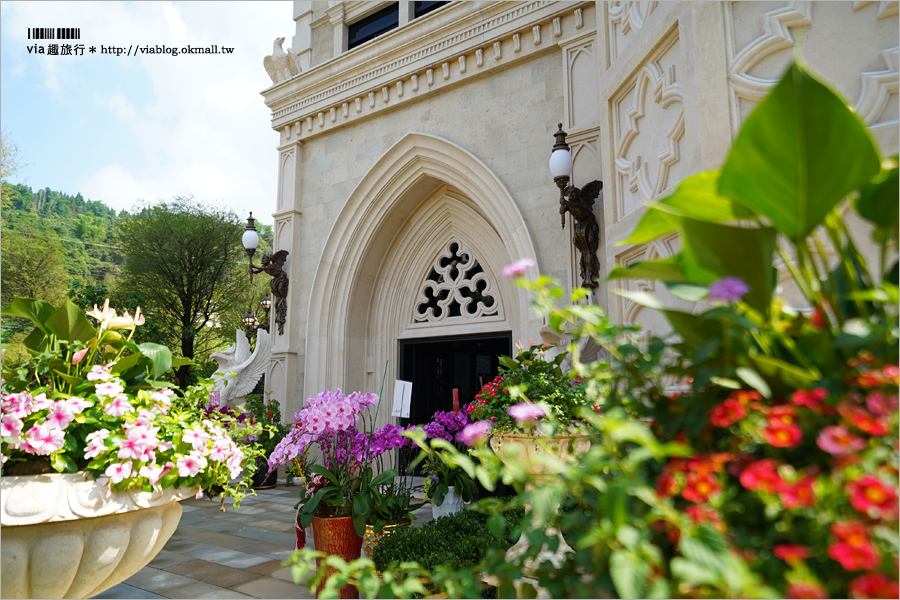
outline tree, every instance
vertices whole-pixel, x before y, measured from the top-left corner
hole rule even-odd
[[[148,319],[154,319],[171,346],[180,347],[182,356],[191,359],[215,349],[224,333],[219,331],[219,315],[233,310],[233,305],[240,302],[248,279],[241,260],[243,253],[241,243],[242,225],[234,213],[198,204],[190,198],[177,197],[173,201],[146,208],[122,221],[119,226],[118,243],[125,257],[119,288],[140,291],[148,301],[148,305],[142,308]],[[182,366],[177,372],[179,386],[188,385],[189,366]]]
[[[52,235],[27,225],[5,231],[2,237],[2,270],[0,270],[0,285],[2,289],[2,305],[7,306],[16,296],[40,299],[55,305],[62,303],[66,297],[69,281],[69,277],[64,264],[64,250],[61,243]]]

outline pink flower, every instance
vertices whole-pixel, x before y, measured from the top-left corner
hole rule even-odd
[[[91,370],[86,377],[88,381],[98,381],[107,382],[112,378],[111,369],[111,364],[103,366],[97,365],[93,366]]]
[[[472,446],[486,439],[492,427],[490,421],[479,421],[468,425],[457,435],[457,440],[468,446]]]
[[[91,433],[86,436],[86,442],[93,443],[100,442],[104,440],[109,437],[110,431],[106,429],[101,429]]]
[[[241,464],[244,458],[243,452],[236,448],[235,451],[227,461],[226,465],[232,477],[237,477],[241,473],[242,469]]]
[[[76,352],[73,356],[71,362],[72,365],[76,365],[80,363],[88,352],[89,348],[85,348]]]
[[[139,474],[142,476],[146,477],[151,485],[156,485],[166,471],[166,468],[155,465],[146,465],[141,468]]]
[[[547,414],[545,410],[539,405],[529,402],[524,402],[511,406],[507,409],[507,413],[514,418],[518,425],[530,425]]]
[[[823,428],[817,439],[817,445],[823,450],[835,456],[844,456],[862,449],[866,446],[866,442],[861,438],[851,433],[843,426],[836,425]]]
[[[23,426],[23,421],[13,414],[4,414],[0,420],[0,436],[7,438],[17,438],[21,433]]]
[[[524,275],[528,267],[531,267],[536,265],[535,261],[528,257],[523,257],[502,268],[501,274],[506,277],[519,276]]]
[[[133,458],[134,459],[142,460],[149,447],[149,438],[146,428],[142,426],[138,426],[130,429],[126,438],[119,441],[119,447],[118,458],[123,459]]]
[[[121,417],[127,412],[134,410],[133,406],[128,402],[128,397],[124,395],[119,395],[108,405],[104,408],[104,412],[114,417]],[[116,384],[100,384],[103,385],[115,385],[121,389],[121,387]]]
[[[181,477],[192,477],[197,475],[201,470],[207,466],[207,460],[197,452],[194,451],[189,454],[178,459],[175,464]]]
[[[230,448],[218,445],[214,445],[209,454],[209,459],[215,462],[225,462],[228,457]]]
[[[709,285],[709,300],[715,302],[729,302],[734,303],[740,301],[742,296],[750,291],[750,287],[741,279],[737,277],[725,277]]]
[[[120,463],[113,463],[106,469],[105,473],[110,479],[110,484],[115,484],[120,482],[123,480],[132,476],[132,466],[130,462],[124,462]]]
[[[76,414],[83,412],[87,408],[93,406],[93,403],[82,398],[78,397],[70,397],[70,398],[63,400],[71,411]]]
[[[210,436],[199,425],[195,425],[194,428],[186,430],[183,435],[182,440],[185,443],[191,444],[192,448],[196,451],[201,451],[206,449],[207,442],[210,440]]]
[[[85,451],[84,458],[89,459],[93,458],[97,456],[101,453],[106,450],[106,446],[102,440],[98,440],[100,441],[90,443],[86,446]]]
[[[95,389],[95,393],[100,397],[107,397],[111,398],[119,396],[125,389],[119,384],[115,382],[106,382],[104,383],[96,384]]]
[[[897,409],[898,405],[898,395],[888,397],[882,391],[874,390],[867,395],[865,401],[868,409],[877,415],[886,415]]]
[[[66,401],[62,400],[57,402],[53,409],[47,416],[46,423],[61,430],[66,428],[72,421],[74,418],[74,414],[69,408]]]
[[[61,429],[55,428],[47,423],[33,426],[27,433],[25,450],[38,455],[47,455],[63,448],[65,435]]]
[[[53,407],[55,405],[55,401],[48,399],[44,393],[42,393],[32,398],[31,409],[32,412],[36,412]]]

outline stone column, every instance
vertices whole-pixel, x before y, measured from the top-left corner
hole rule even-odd
[[[290,252],[284,268],[288,274],[290,283],[287,300],[287,313],[283,334],[279,334],[272,314],[271,334],[273,339],[272,359],[266,374],[266,388],[281,405],[283,420],[291,422],[293,413],[298,409],[304,398],[297,398],[297,390],[302,390],[302,385],[297,380],[298,372],[302,371],[300,364],[300,351],[303,345],[305,332],[298,330],[298,324],[304,322],[298,312],[305,309],[299,305],[297,287],[300,276],[298,255],[301,245],[294,232],[299,229],[301,189],[300,169],[302,154],[302,143],[299,138],[302,123],[298,121],[283,128],[280,133],[278,185],[276,211],[274,215],[274,250],[286,249]]]
[[[334,38],[333,57],[337,57],[348,50],[348,26],[346,22],[345,8],[343,1],[328,8],[326,12],[334,29]]]
[[[311,25],[313,14],[312,0],[295,0],[293,10],[293,18],[296,24],[295,34],[292,39],[292,50],[298,56],[301,69],[305,72],[311,67],[312,47],[312,30]]]

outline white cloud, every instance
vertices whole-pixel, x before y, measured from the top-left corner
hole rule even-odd
[[[89,198],[102,200],[118,208],[130,209],[137,198],[152,201],[193,194],[199,200],[221,202],[243,217],[250,210],[265,218],[275,210],[278,135],[269,126],[270,112],[258,93],[271,85],[262,64],[276,37],[293,35],[292,1],[277,2],[3,2],[4,34],[26,38],[26,28],[47,23],[46,15],[53,15],[53,25],[80,27],[84,45],[128,47],[158,46],[181,47],[227,46],[235,48],[231,55],[192,55],[144,54],[118,57],[86,54],[71,60],[38,61],[46,87],[59,89],[76,80],[82,86],[100,63],[109,67],[100,78],[89,82],[94,89],[92,96],[106,112],[104,121],[90,125],[98,130],[115,131],[138,159],[133,162],[115,148],[93,149],[94,164],[72,186]],[[56,138],[64,125],[81,117],[78,107],[72,107],[72,114],[48,115],[47,128],[56,128]],[[120,86],[137,76],[146,83],[140,89]]]

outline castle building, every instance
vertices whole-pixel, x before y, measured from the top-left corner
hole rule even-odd
[[[602,280],[612,267],[673,254],[679,242],[675,237],[640,246],[615,245],[633,230],[647,202],[666,194],[683,177],[720,166],[743,120],[772,88],[797,48],[811,67],[836,84],[854,105],[887,155],[898,152],[898,2],[741,2],[571,1],[335,2],[294,0],[295,32],[287,50],[276,40],[270,73],[274,84],[262,93],[279,136],[275,248],[288,250],[289,293],[284,334],[274,334],[273,359],[265,379],[289,415],[322,388],[379,392],[391,398],[396,378],[413,381],[412,420],[424,421],[437,409],[448,410],[454,389],[463,404],[496,372],[498,355],[513,353],[517,342],[541,341],[542,322],[533,315],[529,294],[500,273],[504,266],[524,256],[536,261],[528,273],[551,275],[568,289],[581,283],[579,252],[573,243],[573,216],[560,225],[560,193],[547,166],[560,122],[574,160],[572,182],[579,188],[599,179],[604,187],[593,207],[600,234],[600,282],[592,297],[616,321],[663,328],[662,318],[612,292]],[[621,287],[650,290],[677,306],[679,302],[649,282],[621,281]],[[390,417],[389,401],[379,410],[381,423]]]

